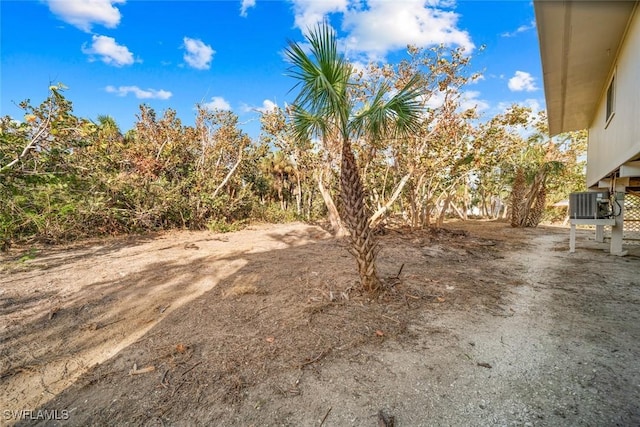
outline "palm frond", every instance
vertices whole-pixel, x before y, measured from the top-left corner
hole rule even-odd
[[[336,35],[329,25],[325,23],[318,26],[306,36],[310,46],[309,54],[299,43],[290,42],[286,52],[286,56],[292,65],[289,70],[289,75],[299,81],[296,86],[300,91],[294,103],[302,107],[308,114],[319,115],[333,115],[346,125],[350,111],[349,106],[348,87],[351,74],[351,65],[338,53]]]
[[[359,134],[366,133],[374,140],[386,137],[401,137],[417,132],[422,120],[423,109],[420,100],[422,93],[419,78],[414,77],[402,88],[390,97],[391,87],[387,82],[382,82],[375,90],[371,99],[353,120],[353,130]]]
[[[310,113],[298,105],[294,104],[292,107],[292,117],[293,123],[292,130],[294,139],[300,141],[305,141],[313,137],[325,134],[328,129],[329,124],[324,116]]]
[[[387,108],[393,111],[396,121],[396,131],[403,136],[417,132],[421,124],[423,112],[423,107],[420,99],[423,92],[419,75],[415,75],[387,102]]]

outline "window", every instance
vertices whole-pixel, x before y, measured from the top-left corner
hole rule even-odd
[[[615,75],[611,80],[607,90],[606,97],[606,123],[605,127],[608,125],[614,114],[615,92]]]

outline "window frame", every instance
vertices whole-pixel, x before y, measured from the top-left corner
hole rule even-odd
[[[607,128],[615,115],[616,91],[616,73],[615,70],[609,81],[605,95],[605,129]]]

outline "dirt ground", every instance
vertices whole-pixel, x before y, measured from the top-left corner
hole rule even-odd
[[[513,229],[501,221],[448,222],[443,230],[391,230],[380,236],[379,271],[389,291],[373,302],[356,290],[355,265],[345,241],[334,239],[320,227],[298,223],[254,226],[236,233],[180,232],[96,240],[64,247],[17,248],[0,256],[0,425],[282,426],[459,426],[463,425],[538,426],[640,426],[640,246],[629,246],[628,257],[608,256],[605,244],[594,242],[592,232],[578,231],[577,252],[569,255],[567,228]]]

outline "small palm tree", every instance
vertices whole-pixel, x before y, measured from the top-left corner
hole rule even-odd
[[[306,35],[310,48],[309,53],[298,43],[290,42],[285,54],[291,64],[290,75],[298,81],[299,92],[292,109],[295,136],[303,140],[316,135],[326,142],[337,142],[341,150],[341,170],[340,181],[343,219],[350,233],[351,251],[357,262],[362,287],[373,295],[381,290],[381,283],[377,275],[375,263],[377,247],[371,228],[365,202],[365,194],[351,142],[360,138],[376,140],[415,132],[421,123],[422,109],[419,97],[423,93],[419,78],[415,76],[401,89],[393,91],[390,82],[382,82],[368,100],[359,103],[352,90],[353,67],[338,53],[336,34],[327,23],[322,23]]]
[[[123,136],[118,125],[114,118],[108,115],[98,115],[97,119],[98,123],[98,127],[99,137],[104,140],[110,141],[117,140],[121,140]]]

